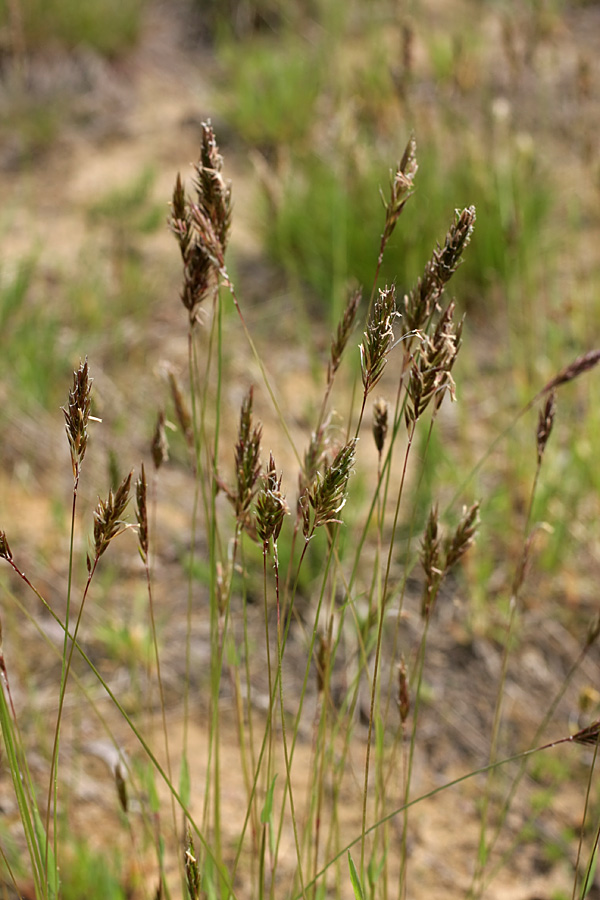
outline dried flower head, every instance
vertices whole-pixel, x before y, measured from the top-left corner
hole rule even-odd
[[[540,410],[536,435],[537,453],[538,465],[541,464],[546,445],[552,430],[556,409],[556,393],[553,388],[547,396],[546,401],[542,410]]]
[[[91,389],[93,380],[89,375],[87,358],[73,374],[73,386],[69,393],[68,406],[62,408],[65,418],[65,425],[69,443],[74,479],[78,481],[81,465],[86,451],[88,436],[87,427],[90,416],[91,400]]]
[[[115,492],[111,488],[106,501],[100,500],[93,514],[94,520],[94,549],[96,561],[104,553],[113,539],[124,530],[126,526],[123,520],[123,516],[128,502],[132,476],[131,471],[123,480]],[[91,562],[88,556],[88,570],[91,566]]]
[[[378,453],[381,454],[385,443],[388,429],[388,420],[389,406],[385,399],[380,397],[375,402],[373,408],[373,436]]]
[[[360,350],[362,378],[365,396],[372,390],[381,378],[394,340],[393,321],[398,314],[396,310],[396,294],[394,285],[379,291],[379,296],[375,301]]]
[[[157,421],[152,441],[151,450],[152,458],[157,471],[163,463],[167,461],[169,457],[168,450],[168,444],[165,427],[165,415],[164,411],[160,410],[157,417]]]
[[[268,545],[271,539],[276,542],[279,536],[285,515],[289,514],[289,508],[285,496],[281,491],[282,475],[278,480],[273,454],[271,453],[267,472],[264,478],[264,488],[259,492],[256,503],[256,528],[258,536],[264,545]]]

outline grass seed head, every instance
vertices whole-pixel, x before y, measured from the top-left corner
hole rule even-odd
[[[398,316],[396,309],[396,293],[394,285],[379,291],[379,296],[375,301],[360,350],[362,378],[365,396],[371,391],[382,377],[389,353],[393,344],[394,336],[392,325],[394,318]]]
[[[91,389],[93,380],[89,375],[87,358],[73,374],[73,386],[69,393],[68,403],[67,407],[61,407],[65,417],[65,426],[69,443],[74,479],[78,479],[82,462],[86,452],[88,436],[87,429],[91,406]]]
[[[282,475],[278,480],[274,458],[271,452],[267,473],[264,477],[264,487],[258,494],[256,505],[256,528],[258,536],[264,545],[269,545],[271,538],[276,542],[279,536],[285,515],[289,514],[289,508],[285,496],[281,491]]]
[[[184,867],[186,875],[187,886],[190,900],[196,900],[200,897],[201,881],[201,877],[192,835],[190,829],[188,831],[184,855]]]
[[[454,320],[455,303],[451,302],[440,318],[432,337],[421,332],[419,349],[415,352],[410,369],[407,384],[408,401],[405,407],[405,421],[408,428],[421,417],[429,405],[433,401],[434,413],[438,412],[446,393],[450,394],[451,399],[455,400],[455,384],[451,372],[461,345],[463,320],[456,324]]]
[[[355,458],[356,439],[350,439],[339,451],[330,466],[326,467],[323,476],[318,476],[315,482],[308,492],[308,499],[314,512],[313,529],[326,524],[342,524],[339,515],[345,504],[348,480],[351,473]]]
[[[381,454],[385,443],[388,429],[388,422],[389,406],[385,399],[380,397],[375,402],[373,408],[373,436],[378,453]]]
[[[328,365],[328,372],[327,379],[329,385],[340,364],[345,349],[352,332],[357,313],[362,297],[362,293],[360,289],[356,289],[349,294],[342,318],[338,326],[336,335],[332,338],[331,347],[330,361]]]
[[[173,370],[169,370],[168,375],[170,389],[175,409],[176,417],[187,444],[191,449],[193,446],[193,426],[191,413],[180,383],[178,378]]]
[[[402,656],[398,669],[399,680],[398,687],[398,706],[401,720],[404,725],[410,712],[410,700],[409,687],[406,666],[404,658]]]
[[[115,492],[111,488],[106,501],[100,500],[93,514],[94,520],[94,546],[95,558],[99,559],[106,550],[113,539],[125,529],[123,517],[128,502],[132,476],[131,471],[123,480]]]
[[[412,135],[407,144],[401,161],[398,165],[396,171],[390,178],[390,200],[386,201],[382,193],[382,198],[386,212],[385,225],[381,243],[382,253],[394,230],[399,217],[407,201],[413,192],[414,179],[418,169],[416,154],[416,141]]]
[[[476,217],[475,207],[471,206],[460,212],[456,211],[455,219],[446,236],[443,247],[437,246],[425,267],[424,273],[410,293],[404,296],[402,314],[407,331],[418,331],[425,327],[435,309],[439,309],[439,302],[445,286],[462,262],[462,254],[470,242]]]
[[[169,456],[168,449],[168,444],[165,426],[165,413],[161,409],[158,414],[155,430],[152,441],[151,448],[152,457],[156,471],[160,468],[162,464],[168,461]]]
[[[545,402],[544,407],[540,410],[536,435],[537,453],[538,465],[541,464],[545,449],[552,430],[556,409],[556,392],[553,388],[548,395]]]
[[[12,553],[10,549],[6,535],[5,531],[0,531],[0,557],[10,562],[13,558]]]
[[[600,361],[600,350],[589,351],[589,352],[577,358],[570,364],[563,369],[550,381],[545,385],[540,394],[545,394],[557,387],[573,380],[596,366]]]
[[[470,508],[463,507],[463,514],[453,536],[445,542],[445,556],[444,567],[446,572],[450,570],[462,557],[473,544],[479,524],[479,503],[475,502]]]
[[[254,427],[252,418],[253,390],[251,386],[241,405],[238,439],[235,448],[236,490],[232,497],[234,505],[236,518],[240,525],[245,525],[248,517],[249,508],[257,489],[257,485],[260,474],[260,444],[263,427],[259,424]]]
[[[179,245],[183,263],[183,284],[180,298],[188,311],[191,326],[198,320],[201,303],[216,290],[219,272],[223,269],[231,222],[231,185],[224,181],[222,174],[223,160],[219,153],[213,129],[209,122],[202,124],[202,141],[199,159],[195,167],[196,174],[194,181],[196,200],[192,201],[187,197],[179,174],[174,188],[169,226]]]
[[[421,613],[424,618],[428,618],[433,607],[438,589],[444,574],[440,551],[441,537],[439,533],[439,514],[437,504],[430,511],[420,549],[420,560],[425,576],[425,580],[421,602]]]
[[[142,463],[140,474],[136,482],[136,516],[138,524],[138,540],[140,555],[145,565],[148,558],[149,543],[148,532],[147,498],[147,485],[144,466]]]

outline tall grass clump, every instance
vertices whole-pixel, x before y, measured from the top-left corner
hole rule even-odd
[[[600,726],[594,719],[567,736],[560,703],[599,634],[595,619],[546,709],[536,710],[524,740],[506,747],[504,704],[515,643],[525,611],[523,591],[538,529],[532,513],[555,422],[559,389],[598,365],[600,351],[585,353],[548,381],[514,419],[509,431],[535,406],[540,408],[532,449],[536,466],[503,628],[499,664],[494,674],[493,713],[485,720],[476,761],[432,785],[417,773],[432,732],[423,723],[443,718],[430,695],[431,644],[441,639],[451,603],[469,590],[464,566],[472,552],[486,502],[468,495],[468,485],[428,485],[444,495],[444,505],[434,499],[423,522],[417,500],[427,454],[461,390],[454,377],[463,339],[463,321],[447,289],[470,247],[477,219],[473,205],[455,211],[410,289],[402,293],[393,281],[380,285],[382,265],[418,178],[416,142],[411,137],[386,190],[367,289],[350,290],[332,337],[319,395],[312,401],[312,425],[299,443],[291,407],[283,401],[269,355],[260,356],[227,262],[233,196],[212,126],[204,123],[199,157],[190,187],[177,175],[168,222],[182,260],[181,304],[187,335],[188,374],[182,385],[174,370],[169,373],[171,414],[160,408],[151,448],[152,475],[127,473],[96,506],[81,588],[76,560],[80,482],[84,460],[93,447],[92,382],[87,360],[77,369],[64,411],[73,475],[71,530],[65,605],[56,609],[23,571],[4,531],[0,532],[0,554],[17,582],[31,590],[62,632],[49,764],[39,784],[30,772],[27,739],[19,724],[25,712],[11,697],[13,635],[5,635],[0,718],[36,898],[57,898],[68,875],[60,829],[66,701],[72,688],[83,691],[114,745],[111,764],[115,801],[139,859],[142,883],[152,896],[242,898],[401,897],[417,891],[411,851],[415,806],[477,776],[480,790],[478,835],[471,845],[469,896],[482,897],[499,866],[512,858],[503,836],[526,779],[528,761],[558,743],[575,743],[590,749],[581,842],[569,856],[574,884],[588,885],[598,838],[585,830],[592,817],[592,778]],[[151,705],[158,713],[158,731],[132,712],[85,646],[86,619],[106,553],[124,531],[135,529],[151,637]],[[167,414],[177,423],[188,454],[191,503],[187,581],[169,574],[168,597],[158,591],[160,524],[153,499],[168,464]],[[173,608],[178,594],[186,593],[178,648],[180,729],[169,707],[158,606]],[[256,377],[241,386],[239,410],[230,415],[227,352],[231,341],[244,342]],[[194,647],[200,623],[208,646],[200,692]],[[89,674],[111,701],[111,717],[101,711],[82,674]],[[132,764],[116,736],[125,725],[137,750]],[[205,552],[206,579],[201,586],[193,577],[195,557]],[[135,494],[135,522],[126,520],[130,494]],[[27,616],[26,607],[8,587],[5,595]],[[198,710],[202,721],[201,750],[194,738]],[[551,723],[555,743],[538,747]],[[238,321],[223,317],[225,304],[233,305]],[[483,685],[474,685],[466,704],[475,703]],[[278,436],[278,454],[263,449]],[[134,837],[141,827],[146,845]]]

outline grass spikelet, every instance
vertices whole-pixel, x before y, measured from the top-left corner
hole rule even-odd
[[[405,723],[410,712],[410,701],[409,684],[406,666],[404,658],[401,658],[398,668],[398,697],[397,701],[402,724]]]
[[[240,526],[246,524],[249,508],[257,489],[257,484],[260,474],[260,443],[263,427],[259,424],[254,427],[252,419],[253,390],[251,386],[241,405],[238,439],[235,448],[236,489],[231,498],[235,509],[235,515]]]
[[[73,388],[69,391],[68,406],[62,408],[65,418],[65,426],[69,443],[74,479],[78,481],[82,463],[86,452],[88,436],[87,427],[90,416],[92,379],[90,379],[87,358],[73,374]]]
[[[600,348],[589,352],[577,358],[570,364],[563,369],[550,381],[540,390],[540,395],[544,395],[555,388],[571,381],[593,368],[600,362]]]
[[[362,297],[362,293],[360,289],[356,289],[349,294],[341,321],[338,326],[336,334],[332,339],[331,346],[330,360],[328,364],[327,379],[328,386],[330,385],[339,366],[345,349],[352,332],[357,313]]]
[[[456,327],[453,320],[455,305],[451,302],[439,320],[434,333],[431,337],[426,334],[420,336],[421,345],[413,360],[407,384],[408,402],[405,409],[405,419],[408,428],[418,420],[433,400],[434,412],[438,412],[446,392],[455,400],[455,386],[451,371],[461,345],[462,319]]]
[[[479,524],[479,503],[475,502],[470,508],[464,507],[461,519],[452,537],[446,541],[444,567],[446,573],[456,564],[473,544]]]
[[[160,410],[158,414],[154,433],[151,446],[151,453],[156,471],[169,459],[168,449],[168,444],[165,426],[165,416],[164,411]]]
[[[138,542],[140,555],[144,564],[147,563],[149,547],[147,504],[147,485],[144,466],[142,463],[140,474],[136,482],[136,516],[138,524]]]
[[[552,389],[547,398],[544,407],[540,410],[537,430],[536,435],[537,453],[538,465],[541,464],[547,442],[551,433],[555,416],[556,408],[556,391]]]
[[[425,582],[421,602],[421,614],[425,619],[429,616],[433,606],[438,589],[444,574],[444,570],[441,559],[438,508],[434,506],[430,511],[421,545],[420,560],[425,576]]]
[[[123,480],[115,492],[111,488],[106,501],[100,500],[93,514],[94,520],[94,548],[96,560],[102,556],[112,540],[126,528],[123,517],[128,502],[132,476],[131,471]]]
[[[181,299],[189,314],[191,326],[197,321],[200,307],[204,300],[213,293],[218,281],[218,272],[224,267],[224,256],[229,237],[231,218],[231,186],[224,181],[222,174],[223,160],[219,153],[211,123],[203,123],[200,157],[195,167],[196,173],[194,184],[197,199],[193,202],[187,197],[181,179],[178,174],[173,194],[169,225],[179,244],[184,269]]]
[[[372,428],[374,441],[379,454],[381,454],[385,443],[388,429],[388,422],[389,406],[386,400],[380,397],[375,402],[373,406],[373,423]]]
[[[365,396],[367,396],[379,381],[382,376],[394,338],[392,323],[397,314],[396,309],[396,293],[394,285],[379,291],[378,299],[375,300],[370,318],[360,350],[362,378]]]
[[[327,466],[323,476],[318,476],[312,488],[308,490],[308,500],[314,512],[312,531],[325,524],[342,524],[339,514],[343,508],[346,502],[347,483],[353,466],[355,457],[356,439],[352,439],[341,448],[330,466]]]
[[[192,835],[190,829],[188,832],[184,854],[184,867],[186,878],[189,900],[196,900],[200,897],[201,881],[201,877]]]
[[[398,165],[396,171],[390,179],[390,198],[387,202],[381,194],[386,213],[385,225],[381,242],[380,259],[393,232],[399,217],[407,201],[413,192],[413,184],[418,168],[416,156],[416,141],[412,135],[408,142],[401,161]]]
[[[193,428],[192,417],[178,377],[171,368],[168,373],[169,384],[175,409],[176,417],[187,444],[191,449],[193,446]]]
[[[470,242],[476,217],[475,207],[471,206],[455,213],[455,220],[447,233],[443,247],[437,246],[425,267],[424,273],[410,293],[404,296],[402,314],[407,331],[417,331],[423,328],[436,308],[439,308],[439,301],[445,286],[461,263],[462,254]]]
[[[256,503],[256,528],[258,536],[264,545],[269,545],[272,538],[275,543],[279,536],[285,515],[289,514],[289,508],[285,496],[281,491],[282,475],[278,479],[273,455],[271,452],[268,469],[264,478],[264,488],[259,492]]]
[[[10,562],[13,558],[12,553],[10,549],[6,535],[4,531],[0,531],[0,557]]]

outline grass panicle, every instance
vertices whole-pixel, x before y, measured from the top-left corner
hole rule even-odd
[[[381,397],[376,399],[373,405],[373,418],[372,429],[374,441],[378,452],[381,456],[385,443],[388,430],[389,404],[384,398]]]
[[[100,499],[93,514],[94,522],[93,537],[95,560],[99,559],[105,552],[113,539],[125,530],[127,526],[123,518],[128,503],[133,472],[130,472],[122,481],[115,492],[111,489],[106,500]],[[92,563],[88,557],[88,571]]]
[[[285,496],[281,491],[282,475],[278,479],[274,458],[271,452],[268,469],[265,474],[263,489],[259,491],[256,502],[256,530],[259,538],[265,545],[269,545],[271,540],[277,542],[285,516],[290,512]]]
[[[151,444],[151,452],[154,465],[157,472],[163,464],[169,460],[169,450],[166,432],[166,420],[164,411],[160,410],[158,414],[154,432]]]
[[[147,484],[144,466],[142,462],[140,473],[136,482],[136,517],[138,525],[138,545],[141,558],[144,564],[148,562],[149,542],[148,513],[147,510]]]
[[[552,430],[556,411],[556,391],[552,388],[547,397],[544,407],[540,410],[536,435],[536,441],[538,465],[541,464],[546,446]]]
[[[88,437],[88,424],[90,417],[92,380],[89,374],[87,358],[73,374],[73,386],[69,393],[68,403],[67,407],[61,407],[65,417],[65,426],[69,443],[74,480],[78,481],[82,464],[87,447]]]
[[[475,206],[471,206],[455,213],[455,219],[446,236],[443,247],[437,246],[434,250],[431,258],[426,265],[423,276],[418,279],[415,288],[403,297],[402,314],[405,327],[408,332],[418,332],[425,327],[436,309],[439,309],[439,302],[446,285],[461,263],[463,253],[470,242],[476,218]]]
[[[463,320],[455,325],[454,318],[455,304],[451,302],[440,318],[432,336],[422,333],[418,336],[420,345],[414,356],[409,372],[407,383],[408,402],[405,407],[405,422],[409,429],[423,414],[433,400],[434,415],[439,409],[447,392],[453,401],[455,397],[455,384],[451,372],[461,345]]]
[[[362,292],[359,288],[349,293],[342,318],[338,326],[336,334],[332,339],[331,343],[330,360],[328,364],[327,377],[327,381],[328,387],[332,383],[334,376],[338,369],[342,359],[343,354],[353,330],[357,314],[362,298]]]
[[[386,247],[393,233],[401,213],[407,201],[413,193],[414,180],[418,169],[416,154],[416,141],[412,135],[407,144],[401,161],[398,165],[395,172],[390,179],[390,197],[387,202],[382,192],[381,195],[386,214],[384,231],[382,235],[379,261],[381,262]]]
[[[360,346],[361,371],[365,397],[372,391],[381,378],[394,340],[393,323],[398,314],[396,307],[396,294],[395,285],[381,290],[373,305],[367,329],[364,333],[364,339]]]
[[[231,186],[224,181],[222,174],[223,157],[219,154],[213,129],[209,122],[202,124],[202,140],[200,156],[195,166],[194,186],[197,200],[193,201],[186,196],[180,174],[177,178],[173,194],[169,225],[178,242],[183,262],[183,284],[181,292],[181,299],[189,314],[190,325],[197,321],[203,301],[213,296],[217,287],[219,273],[223,268],[231,221]]]
[[[355,461],[356,445],[356,439],[350,439],[337,453],[331,465],[326,466],[323,475],[318,475],[314,484],[307,491],[307,499],[313,511],[312,528],[307,532],[305,523],[305,538],[314,533],[315,529],[327,524],[342,524],[339,514],[345,505],[347,497],[347,485]]]
[[[0,558],[2,558],[9,562],[13,560],[13,556],[7,539],[5,531],[0,531]]]

